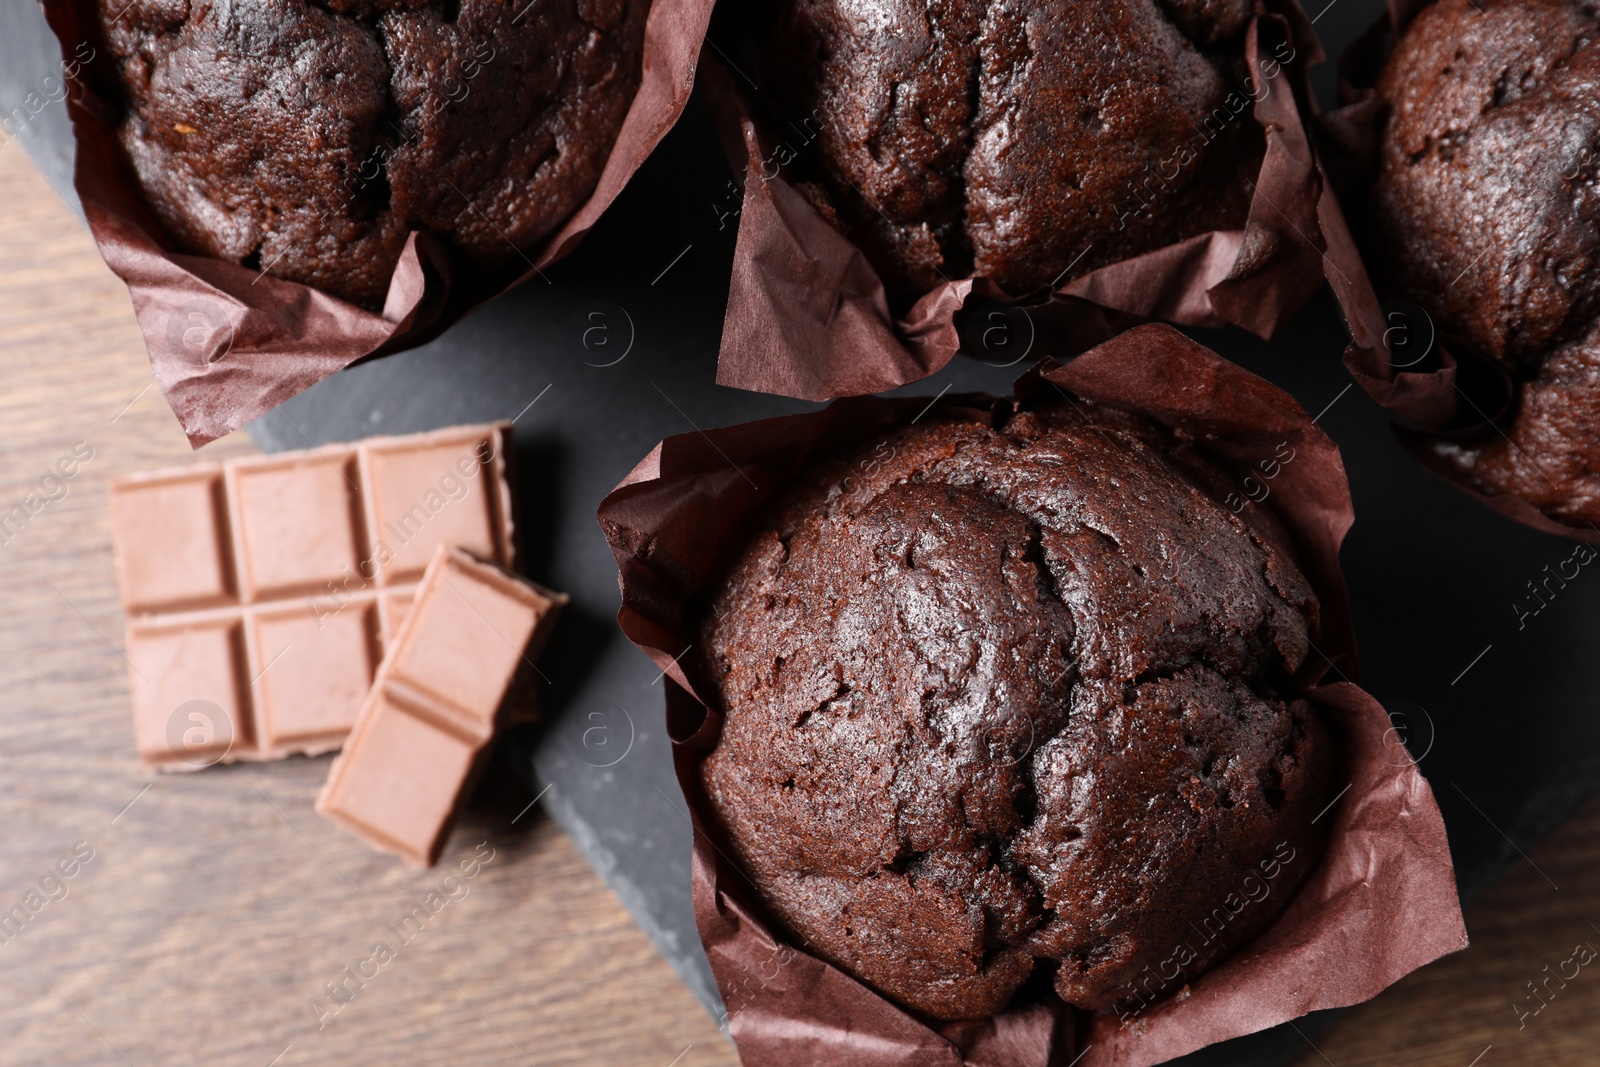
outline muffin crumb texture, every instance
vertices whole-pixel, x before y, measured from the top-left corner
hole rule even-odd
[[[1227,477],[1192,446],[1138,418],[1084,405],[1017,414],[1003,426],[930,419],[815,467],[784,488],[759,518],[706,616],[701,671],[724,717],[720,738],[701,766],[701,783],[739,869],[752,879],[769,913],[798,945],[859,977],[903,1005],[939,1019],[976,1018],[1001,1010],[1036,971],[1051,976],[1062,999],[1087,1010],[1130,1009],[1178,988],[1266,928],[1316,863],[1320,842],[1311,820],[1329,798],[1333,740],[1293,683],[1316,629],[1317,604],[1270,513],[1251,507],[1248,519],[1220,505]]]
[[[100,0],[100,17],[116,63],[126,110],[118,134],[155,217],[182,250],[230,261],[321,289],[366,307],[380,307],[410,231],[435,232],[474,263],[501,265],[556,229],[593,191],[639,83],[647,0],[459,0],[455,3],[393,0]]]

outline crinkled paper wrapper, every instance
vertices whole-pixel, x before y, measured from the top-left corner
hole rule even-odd
[[[1064,357],[1075,354],[1136,323],[1155,320],[1196,327],[1237,325],[1267,339],[1282,329],[1327,279],[1338,289],[1352,286],[1360,273],[1357,256],[1301,115],[1309,99],[1305,70],[1324,58],[1316,33],[1295,0],[1269,0],[1269,13],[1253,19],[1244,38],[1252,82],[1237,89],[1258,98],[1246,116],[1264,130],[1266,150],[1258,173],[1238,175],[1253,191],[1245,229],[1218,230],[1095,270],[1047,294],[1007,294],[982,278],[948,282],[921,297],[901,321],[892,314],[880,278],[857,247],[829,223],[783,175],[778,163],[793,152],[778,133],[763,128],[743,94],[750,86],[705,56],[702,82],[736,171],[744,175],[737,241],[717,377],[719,384],[812,400],[876,393],[917,380],[942,369],[962,346],[957,316],[965,306],[1011,305],[1025,299],[1026,321],[1012,319],[1008,351]],[[1272,67],[1285,48],[1293,48],[1291,64]]]
[[[1487,365],[1481,371],[1496,379],[1497,402],[1488,410],[1461,390],[1462,367],[1431,326],[1423,328],[1400,300],[1382,304],[1363,266],[1350,267],[1355,284],[1338,294],[1353,336],[1344,360],[1355,379],[1380,405],[1406,423],[1394,429],[1402,444],[1430,471],[1505,517],[1540,531],[1600,543],[1600,530],[1573,527],[1545,514],[1521,497],[1483,492],[1465,468],[1438,447],[1441,443],[1471,439],[1494,433],[1493,424],[1507,414],[1515,400],[1515,385],[1504,371]],[[1340,107],[1317,119],[1317,136],[1324,143],[1336,190],[1352,205],[1350,215],[1359,224],[1361,207],[1375,174],[1386,110],[1373,85],[1400,32],[1433,0],[1390,0],[1387,13],[1340,56]]]
[[[690,94],[699,51],[715,0],[654,0],[647,18],[641,83],[593,193],[555,233],[524,253],[529,265],[525,273],[478,271],[452,254],[442,240],[414,231],[393,273],[383,311],[374,313],[308,286],[262,274],[229,261],[176,252],[148,207],[115,133],[121,107],[103,94],[112,61],[93,18],[93,0],[40,0],[60,44],[67,70],[80,72],[67,101],[77,146],[74,183],[91,231],[107,264],[127,284],[156,378],[195,448],[234,430],[357,360],[391,354],[430,341],[476,306],[525,281],[573,250],[678,118]]]
[[[1411,970],[1466,944],[1445,831],[1428,783],[1392,739],[1390,721],[1379,704],[1349,681],[1316,685],[1308,694],[1341,739],[1349,788],[1325,816],[1333,821],[1326,853],[1283,915],[1263,935],[1181,992],[1155,1003],[1122,1029],[1115,1016],[1082,1014],[1052,997],[976,1022],[930,1024],[786,940],[766,921],[746,879],[719,843],[694,777],[699,758],[716,742],[721,718],[695,692],[682,655],[696,640],[696,621],[749,520],[781,484],[816,457],[864,442],[917,418],[927,399],[854,398],[816,412],[669,438],[658,445],[600,506],[599,519],[620,566],[621,629],[663,669],[679,781],[694,817],[693,891],[698,928],[729,1013],[728,1026],[747,1067],[784,1067],[812,1063],[864,1067],[906,1064],[1059,1067],[1136,1067],[1159,1062],[1317,1010],[1365,1001]],[[1353,673],[1354,649],[1337,550],[1353,519],[1348,488],[1338,450],[1287,395],[1164,326],[1150,324],[1123,334],[1064,365],[1048,363],[1017,381],[1018,405],[1048,402],[1064,393],[1139,413],[1190,434],[1236,470],[1243,491],[1274,509],[1287,526],[1324,609],[1323,651]],[[969,396],[945,398],[936,409],[948,417],[984,421],[1012,409],[1013,401]],[[1296,458],[1280,467],[1265,463],[1286,442]]]

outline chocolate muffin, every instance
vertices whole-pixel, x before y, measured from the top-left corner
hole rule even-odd
[[[810,145],[815,180],[801,187],[855,239],[896,297],[909,300],[945,281],[978,274],[1018,296],[1209,230],[1243,227],[1265,140],[1248,111],[1256,85],[1242,61],[1242,33],[1255,8],[1251,0],[1138,0],[1115,4],[1063,3],[1059,0],[868,0],[783,0],[760,60],[781,101],[769,120],[775,138]]]
[[[1318,604],[1273,516],[1252,505],[1239,515],[1222,505],[1230,480],[1192,446],[1133,416],[1087,406],[1019,413],[1002,426],[929,419],[810,470],[781,490],[755,523],[706,615],[697,687],[723,715],[720,737],[698,772],[733,863],[752,882],[771,917],[797,943],[910,1008],[944,1020],[994,1014],[1036,973],[1050,976],[1063,1000],[1086,1009],[1136,1012],[1252,939],[1275,918],[1316,864],[1322,838],[1312,820],[1329,801],[1335,742],[1294,683],[1317,628]]]
[[[1436,327],[1463,356],[1489,360],[1522,385],[1503,429],[1474,444],[1439,446],[1469,469],[1485,491],[1520,496],[1558,518],[1583,525],[1600,521],[1600,432],[1593,417],[1600,405],[1600,255],[1600,4],[1570,0],[1443,0],[1424,9],[1405,31],[1381,73],[1376,90],[1388,107],[1364,240],[1380,292],[1412,299],[1432,316]]]
[[[411,230],[435,232],[472,262],[498,266],[556,229],[593,191],[640,81],[647,0],[336,0],[100,0],[100,12],[126,105],[119,136],[154,214],[182,250],[228,260],[319,288],[368,307],[382,305],[393,269]]]

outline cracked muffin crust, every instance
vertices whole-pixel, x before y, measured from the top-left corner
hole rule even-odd
[[[1478,444],[1438,446],[1468,469],[1486,492],[1517,495],[1564,522],[1588,525],[1600,521],[1600,432],[1592,415],[1600,408],[1600,4],[1567,0],[1442,0],[1424,9],[1406,30],[1380,75],[1376,90],[1388,107],[1365,241],[1380,290],[1410,297],[1430,314],[1440,332],[1503,367],[1522,386],[1505,432]]]
[[[1240,175],[1258,166],[1265,142],[1242,102],[1246,78],[1239,39],[1254,9],[1251,0],[1141,0],[1115,4],[1066,4],[1056,0],[870,0],[784,0],[762,60],[779,92],[778,136],[816,139],[820,181],[803,187],[863,250],[896,298],[913,298],[947,280],[983,275],[1017,296],[1209,230],[1244,226],[1251,191]]]
[[[1315,865],[1321,838],[1311,820],[1329,799],[1334,742],[1293,681],[1317,628],[1317,603],[1270,512],[1222,507],[1228,478],[1190,445],[1138,418],[1085,405],[1020,413],[1001,427],[930,419],[810,469],[780,491],[751,528],[703,622],[701,671],[724,725],[698,774],[736,865],[751,879],[770,914],[799,944],[911,1008],[945,1020],[996,1013],[1037,970],[1050,974],[1062,999],[1088,1010],[1120,1008],[1179,987],[1269,925]],[[1210,919],[1271,863],[1275,876],[1264,898]]]
[[[328,0],[100,0],[99,10],[125,99],[120,138],[154,213],[180,247],[320,288],[367,307],[380,306],[410,230],[432,230],[474,262],[501,264],[560,226],[594,188],[640,81],[646,0]]]

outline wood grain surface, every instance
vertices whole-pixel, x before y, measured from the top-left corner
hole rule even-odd
[[[131,471],[194,460],[154,385],[124,287],[100,261],[90,237],[15,145],[0,148],[0,295],[0,516],[39,493],[21,529],[0,532],[0,728],[0,914],[21,904],[30,917],[16,931],[0,930],[0,1065],[208,1064],[249,1067],[313,1064],[598,1064],[699,1067],[738,1062],[732,1048],[563,835],[556,831],[514,782],[491,777],[435,872],[410,871],[315,816],[311,803],[327,771],[326,757],[154,777],[135,760],[105,507],[106,480]],[[1423,970],[1309,1038],[1300,1067],[1403,1063],[1439,1067],[1600,1064],[1600,964],[1548,981],[1581,943],[1600,947],[1600,806],[1593,803],[1468,911],[1473,947]],[[435,890],[448,902],[403,945],[391,928]],[[94,455],[70,481],[45,481],[58,458],[86,445]],[[367,981],[347,977],[381,940],[397,950]],[[238,435],[206,448],[206,460],[253,451]],[[474,857],[490,857],[471,878],[444,879]]]

